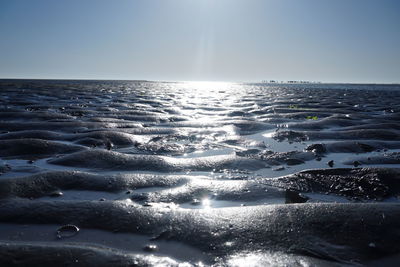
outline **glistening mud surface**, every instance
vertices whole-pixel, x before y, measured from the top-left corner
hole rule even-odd
[[[169,83],[112,81],[26,81],[2,80],[0,87],[0,265],[49,266],[60,265],[137,266],[200,266],[204,265],[227,266],[289,266],[396,265],[400,259],[400,128],[400,87],[384,85],[289,85]]]

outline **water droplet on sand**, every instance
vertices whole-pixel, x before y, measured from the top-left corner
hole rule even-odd
[[[153,244],[150,244],[146,245],[143,249],[144,251],[151,252],[157,251],[158,249],[157,245]]]

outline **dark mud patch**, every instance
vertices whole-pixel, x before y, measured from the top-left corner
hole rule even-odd
[[[359,165],[364,165],[385,164],[400,164],[400,152],[384,152],[386,153],[382,153],[379,155],[374,155],[359,157],[356,156],[349,160],[344,161],[344,164],[349,165],[353,165],[356,163]]]
[[[306,152],[300,151],[276,152],[270,150],[248,149],[249,150],[236,151],[236,155],[242,157],[247,157],[247,158],[260,160],[265,162],[269,165],[274,166],[283,164],[292,165],[297,165],[305,163],[305,161],[313,160],[316,158],[317,154],[313,152],[305,151]]]
[[[281,141],[290,141],[299,142],[309,140],[359,140],[363,139],[372,140],[389,140],[396,141],[400,140],[400,131],[396,130],[370,129],[361,129],[359,130],[328,131],[325,132],[321,131],[306,131],[302,132],[294,131],[279,131],[274,135],[274,139]]]
[[[310,145],[305,149],[308,151],[312,151],[318,154],[333,153],[365,153],[390,148],[395,149],[400,148],[400,142],[389,142],[367,141],[340,141],[338,142],[329,143],[323,144],[314,144]]]
[[[261,182],[269,185],[276,186],[300,192],[313,192],[342,195],[356,200],[361,199],[371,199],[380,200],[391,197],[400,197],[400,171],[396,169],[362,168],[356,169],[328,169],[308,170],[284,177],[268,179],[261,179]]]

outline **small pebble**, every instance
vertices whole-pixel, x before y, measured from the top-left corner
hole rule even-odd
[[[330,167],[333,167],[334,166],[334,162],[335,161],[331,160],[327,163]]]
[[[112,142],[108,140],[107,140],[105,145],[106,145],[107,150],[111,150],[114,146]]]
[[[193,199],[191,203],[191,205],[195,205],[196,206],[201,204],[201,201],[197,199]]]
[[[63,196],[63,192],[59,191],[54,191],[50,193],[49,196],[54,197],[59,197]]]
[[[56,233],[57,237],[57,238],[61,239],[62,238],[66,238],[74,236],[78,233],[80,229],[77,226],[69,224],[68,225],[60,226],[62,227],[58,228]]]

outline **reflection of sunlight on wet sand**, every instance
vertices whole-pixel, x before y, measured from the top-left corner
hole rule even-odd
[[[182,97],[182,101],[186,104],[189,104],[193,106],[193,108],[199,108],[201,105],[212,106],[214,105],[220,100],[226,101],[226,91],[233,86],[233,83],[221,82],[186,82],[182,84],[184,89],[185,89],[184,94]],[[196,110],[190,110],[193,112]]]
[[[276,132],[275,129],[274,131],[270,131],[263,134],[261,135],[264,137],[268,138],[272,138]]]
[[[237,135],[236,128],[231,125],[225,125],[221,123],[225,118],[225,111],[240,99],[240,94],[234,93],[242,88],[239,84],[226,82],[203,82],[182,82],[175,85],[178,92],[178,102],[176,107],[181,115],[186,117],[186,126],[205,130],[210,129],[210,133],[205,134],[196,137],[204,138],[203,143],[207,143],[211,140],[215,142],[222,139],[231,138]]]
[[[318,260],[316,260],[313,265],[309,263],[306,257],[299,256],[281,253],[279,252],[265,252],[263,253],[242,253],[235,255],[231,256],[228,260],[228,266],[236,267],[243,266],[314,266],[314,264],[318,265]]]
[[[204,209],[208,209],[211,208],[211,201],[207,198],[206,198],[202,200],[202,205]]]
[[[232,86],[232,83],[226,82],[214,82],[200,81],[198,82],[185,82],[185,87],[196,90],[197,91],[200,93],[209,92],[222,91],[228,89]]]
[[[208,124],[213,121],[221,119],[218,110],[223,105],[224,107],[228,106],[231,101],[228,97],[227,90],[233,87],[234,83],[222,82],[210,82],[203,81],[199,82],[185,82],[179,85],[185,90],[180,95],[180,103],[182,107],[180,110],[181,114],[190,117],[192,122],[203,124]],[[215,106],[215,112],[211,111]]]

